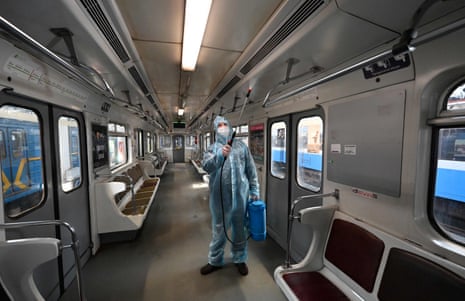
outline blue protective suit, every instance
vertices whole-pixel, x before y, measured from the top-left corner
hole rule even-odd
[[[223,228],[223,220],[221,202],[223,200],[225,224],[227,229],[231,228],[231,239],[234,243],[231,249],[232,253],[232,259],[234,263],[241,263],[247,261],[247,241],[248,233],[246,227],[245,214],[247,202],[250,196],[259,196],[259,185],[254,161],[247,146],[237,138],[233,142],[231,152],[223,165],[224,158],[222,152],[222,148],[232,136],[232,128],[228,121],[223,117],[217,116],[214,121],[214,128],[216,136],[216,141],[209,146],[203,157],[203,168],[210,176],[209,184],[210,192],[210,199],[209,204],[212,217],[212,240],[209,247],[209,254],[208,258],[209,264],[216,266],[223,266],[224,248],[227,240]],[[229,128],[229,135],[226,137],[218,133],[218,125],[220,122],[227,123]],[[220,180],[222,185],[222,200],[220,194]],[[222,178],[221,175],[221,168],[223,164]]]

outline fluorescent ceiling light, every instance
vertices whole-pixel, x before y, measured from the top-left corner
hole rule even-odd
[[[184,27],[182,57],[182,69],[188,71],[194,71],[198,57],[206,26],[212,2],[212,0],[186,0]]]
[[[184,113],[184,109],[183,108],[179,108],[177,113],[179,117],[180,116],[183,116]]]

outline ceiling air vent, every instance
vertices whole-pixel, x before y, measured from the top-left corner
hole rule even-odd
[[[220,98],[226,94],[232,87],[240,81],[240,78],[237,76],[236,76],[230,80],[228,84],[226,84],[223,88],[218,94],[216,97],[219,99]]]
[[[129,56],[116,34],[105,15],[102,9],[96,0],[81,0],[81,2],[88,12],[111,46],[117,55],[123,63],[129,61]]]
[[[145,95],[149,93],[148,89],[139,73],[135,67],[133,66],[128,69],[128,70],[131,75],[140,88],[144,94]]]
[[[167,122],[164,116],[159,108],[155,102],[155,101],[152,96],[153,95],[148,95],[147,98],[152,105],[153,105],[160,116],[164,124],[167,125]]]
[[[150,95],[148,95],[147,98],[151,104],[155,106],[155,102],[152,96]]]
[[[259,50],[242,68],[240,72],[245,75],[249,72],[264,58],[284,40],[322,5],[324,4],[324,0],[306,0],[301,6],[284,24]]]

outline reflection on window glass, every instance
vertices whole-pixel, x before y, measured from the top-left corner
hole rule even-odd
[[[450,95],[447,102],[447,110],[464,110],[465,108],[465,83],[463,83],[455,89]]]
[[[322,166],[322,136],[323,128],[322,119],[319,117],[308,117],[300,120],[298,125],[297,152],[298,150],[297,159],[297,181],[299,185],[314,192],[318,192],[321,186]]]
[[[465,147],[465,127],[458,127],[456,128],[443,128],[439,130],[439,136],[438,141],[436,177],[433,204],[433,212],[434,218],[438,226],[448,235],[455,240],[465,243]]]
[[[126,140],[128,139],[124,136],[111,136],[110,134],[109,139],[109,146],[110,164],[110,168],[113,168],[123,164],[127,162],[127,145]]]
[[[286,124],[283,122],[277,122],[272,124],[271,129],[271,174],[276,177],[281,179],[285,178],[287,173],[286,162]]]
[[[60,156],[60,165],[62,190],[66,192],[70,191],[80,186],[81,182],[81,162],[80,143],[78,123],[76,119],[69,117],[60,117],[58,121]]]
[[[10,217],[15,217],[38,206],[44,199],[41,136],[41,129],[38,117],[33,111],[18,107],[8,105],[0,107],[0,128],[2,139],[1,162],[4,206],[5,214]]]

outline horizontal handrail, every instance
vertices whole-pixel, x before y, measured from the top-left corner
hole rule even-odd
[[[77,284],[78,288],[79,300],[83,301],[85,300],[84,296],[83,287],[81,265],[79,251],[79,241],[75,229],[68,223],[64,221],[58,220],[46,220],[42,221],[34,221],[20,222],[8,223],[0,224],[0,229],[9,229],[29,227],[37,226],[52,225],[56,225],[65,227],[70,233],[72,242],[71,247],[73,251],[75,259],[76,269]]]
[[[33,50],[49,59],[53,63],[58,67],[69,76],[93,88],[98,92],[110,97],[112,96],[111,93],[85,76],[80,72],[73,66],[29,36],[4,18],[0,16],[0,29],[12,37],[21,42],[27,47],[32,50]]]

